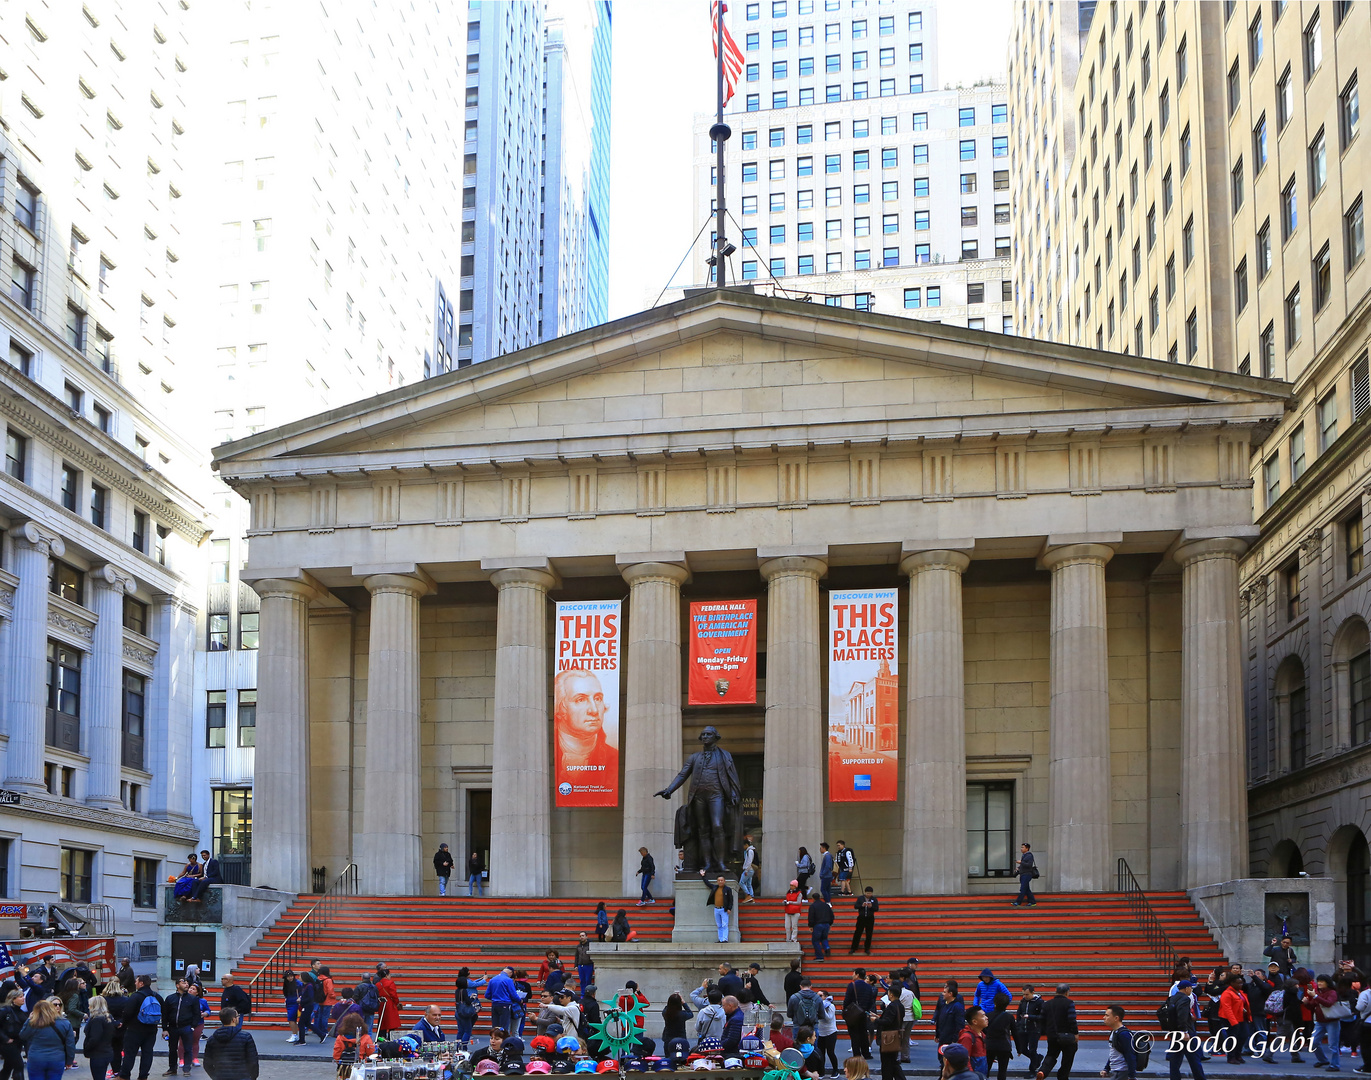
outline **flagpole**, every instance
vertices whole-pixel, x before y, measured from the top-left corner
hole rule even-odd
[[[716,40],[716,123],[710,128],[710,135],[716,146],[716,213],[715,242],[713,256],[717,288],[725,287],[725,224],[724,147],[732,131],[723,121],[725,77],[724,72],[724,16],[726,9],[723,0],[714,0],[717,15],[715,28]]]

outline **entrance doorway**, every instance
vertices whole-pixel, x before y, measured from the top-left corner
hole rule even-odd
[[[459,864],[465,878],[465,864],[472,851],[480,853],[483,868],[483,880],[488,882],[490,870],[491,810],[491,791],[487,789],[468,789],[466,812],[467,829],[466,846]]]
[[[1364,835],[1358,830],[1351,842],[1347,857],[1346,899],[1347,931],[1344,958],[1353,960],[1358,967],[1364,970],[1371,961],[1371,850]]]

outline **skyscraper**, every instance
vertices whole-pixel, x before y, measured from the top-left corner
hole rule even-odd
[[[734,132],[726,147],[727,235],[737,248],[728,279],[773,286],[830,303],[999,331],[1011,311],[1008,114],[1004,87],[988,85],[938,91],[936,4],[929,0],[868,4],[863,0],[767,0],[737,5],[730,29],[744,51],[745,71],[724,117]],[[697,222],[714,212],[715,150],[708,133],[715,116],[698,114],[694,131]],[[713,242],[712,225],[695,244],[695,264],[702,279]]]

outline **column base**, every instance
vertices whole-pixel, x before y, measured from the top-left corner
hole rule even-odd
[[[5,778],[4,785],[6,789],[29,794],[47,794],[46,784],[41,780]]]
[[[713,907],[708,905],[706,901],[714,882],[696,878],[681,877],[675,881],[675,922],[671,939],[673,943],[719,943]],[[739,923],[741,895],[736,879],[726,878],[726,885],[734,891],[734,910],[729,913],[728,943],[741,942]]]

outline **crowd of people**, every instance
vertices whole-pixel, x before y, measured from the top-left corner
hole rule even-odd
[[[226,975],[217,994],[206,988],[193,964],[176,980],[174,992],[162,997],[156,990],[154,975],[135,975],[126,959],[115,976],[104,980],[82,963],[58,973],[44,964],[20,965],[0,988],[0,1080],[44,1080],[60,1080],[66,1069],[75,1068],[78,1044],[87,1061],[92,1080],[130,1080],[136,1065],[139,1080],[148,1080],[159,1033],[167,1040],[168,1076],[176,1076],[178,1064],[186,1077],[200,1065],[213,1080],[257,1080],[257,1053],[252,1038],[241,1026],[253,1010],[249,993]],[[217,1016],[219,1025],[205,1042],[202,1060],[201,1046],[205,1027]]]

